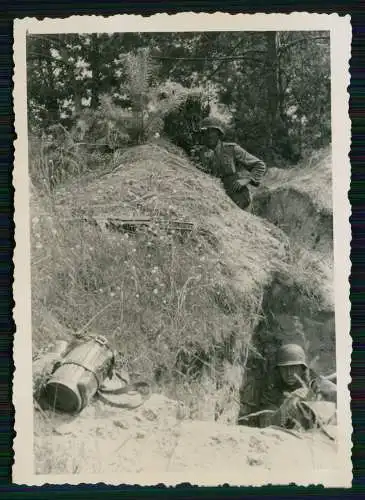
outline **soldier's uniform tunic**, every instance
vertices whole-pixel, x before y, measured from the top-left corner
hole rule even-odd
[[[293,427],[292,419],[289,416],[283,423],[282,416],[278,411],[286,397],[284,393],[289,393],[301,388],[300,382],[297,386],[287,387],[278,377],[277,380],[268,386],[261,400],[261,407],[266,410],[272,410],[276,412],[272,414],[263,414],[260,418],[260,427],[265,427],[271,425],[276,425],[288,428]],[[337,389],[334,383],[317,376],[309,370],[305,381],[312,390],[316,397],[325,401],[336,402]]]
[[[199,148],[199,159],[204,171],[212,175],[221,179],[227,193],[238,206],[243,209],[247,208],[251,202],[251,195],[248,185],[255,186],[259,186],[266,171],[266,167],[263,161],[249,153],[237,144],[219,141],[216,147],[213,151],[205,147]],[[248,184],[240,188],[238,192],[233,188],[237,180],[247,180]]]

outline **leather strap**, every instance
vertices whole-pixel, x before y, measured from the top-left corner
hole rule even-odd
[[[101,387],[98,391],[98,397],[101,401],[110,406],[120,408],[125,408],[134,409],[142,405],[151,395],[151,389],[150,385],[146,382],[140,381],[141,382],[129,383],[119,372],[115,372],[116,377],[126,384],[122,387],[115,389],[109,389]],[[108,398],[108,395],[114,396],[115,395],[129,394],[133,392],[137,392],[142,398],[141,402],[137,404],[123,403],[118,403]]]

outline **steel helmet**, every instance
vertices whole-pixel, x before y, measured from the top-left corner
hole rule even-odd
[[[307,369],[307,365],[305,353],[303,349],[300,345],[296,344],[287,344],[283,346],[278,350],[276,366],[304,365]]]
[[[223,136],[225,132],[224,127],[221,121],[215,118],[208,118],[204,119],[201,126],[201,130],[214,129],[218,129]]]

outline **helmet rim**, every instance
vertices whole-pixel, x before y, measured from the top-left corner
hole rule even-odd
[[[287,344],[282,346],[279,350],[277,354],[276,366],[290,366],[301,365],[308,368],[306,360],[306,356],[304,350],[300,345],[296,344]]]
[[[285,362],[280,362],[276,363],[277,368],[278,367],[283,366],[303,366],[307,368],[307,364],[303,361],[289,361]]]
[[[214,129],[219,131],[223,137],[224,133],[225,134],[223,126],[221,123],[216,122],[216,120],[212,119],[207,119],[203,121],[203,123],[200,128],[201,131],[205,131],[210,129]]]

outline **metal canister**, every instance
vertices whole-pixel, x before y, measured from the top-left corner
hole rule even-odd
[[[47,352],[38,358],[33,362],[33,393],[36,399],[40,398],[43,391],[45,381],[51,376],[57,366],[59,366],[63,356],[66,354],[68,347],[68,343],[65,341],[57,341]]]
[[[114,361],[114,354],[107,341],[104,337],[96,337],[75,347],[65,356],[60,365],[55,371],[46,386],[45,391],[46,397],[49,405],[56,410],[68,413],[77,413],[87,406],[105,379],[110,374]]]

